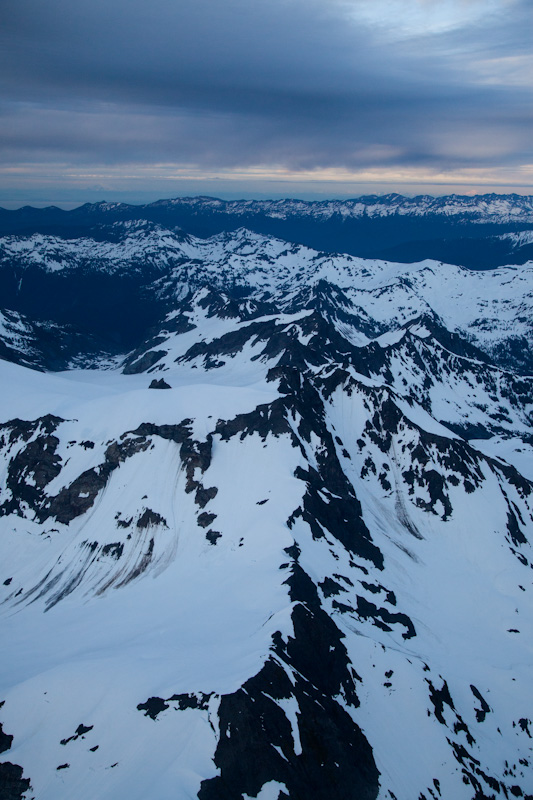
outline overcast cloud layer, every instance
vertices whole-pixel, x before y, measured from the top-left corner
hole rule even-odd
[[[209,171],[253,168],[286,170],[414,171],[501,170],[531,178],[531,0],[286,0],[28,0],[3,0],[0,12],[0,162],[13,185],[31,169],[37,175],[67,167],[143,169],[150,165],[174,165]]]

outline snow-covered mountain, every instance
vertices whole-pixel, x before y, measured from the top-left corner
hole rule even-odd
[[[115,223],[105,230],[105,239],[82,238],[70,239],[36,234],[29,237],[11,236],[0,239],[0,284],[5,305],[18,313],[82,327],[93,336],[107,334],[110,350],[119,330],[127,325],[133,339],[151,322],[149,341],[140,343],[140,351],[153,353],[148,343],[170,339],[173,325],[181,349],[185,342],[197,342],[198,332],[184,339],[180,325],[191,326],[191,303],[201,309],[203,318],[250,320],[282,311],[292,313],[318,302],[335,327],[354,346],[369,345],[377,336],[426,314],[438,324],[463,340],[467,351],[529,374],[533,373],[533,333],[528,312],[533,302],[530,264],[489,271],[474,271],[427,260],[414,265],[361,259],[347,255],[330,255],[242,229],[203,240],[150,222]],[[211,302],[220,308],[207,309]]]
[[[533,494],[533,264],[477,272],[429,260],[409,265],[326,253],[243,229],[203,239],[150,222],[114,222],[93,237],[9,236],[0,241],[0,271],[6,306],[1,319],[0,468],[0,604],[4,653],[0,668],[0,798],[47,800],[186,800],[333,800],[477,800],[533,796],[532,690]],[[78,299],[71,313],[58,299]]]
[[[207,197],[180,198],[158,201],[151,206],[186,206],[203,210],[207,208],[219,213],[247,216],[251,213],[263,213],[269,216],[283,218],[298,216],[309,216],[316,219],[336,216],[349,217],[429,216],[434,214],[449,217],[469,217],[479,222],[494,221],[500,223],[514,221],[533,222],[533,196],[499,195],[494,194],[469,196],[454,195],[441,197],[422,195],[411,198],[396,194],[362,196],[352,200],[303,201],[299,200],[246,200],[228,201]],[[108,212],[117,209],[117,204],[101,203],[102,210]]]
[[[207,238],[217,233],[232,232],[241,227],[327,252],[344,252],[363,257],[386,259],[409,263],[429,258],[478,269],[492,268],[510,263],[523,264],[533,257],[531,240],[505,238],[505,234],[529,234],[533,229],[533,196],[494,195],[432,197],[424,195],[411,198],[390,194],[383,196],[371,195],[348,200],[305,201],[292,199],[278,200],[242,200],[228,201],[207,197],[167,199],[141,206],[103,202],[83,205],[68,212],[54,207],[40,209],[25,207],[14,211],[0,210],[0,235],[41,233],[63,237],[106,237],[113,222],[150,221],[171,229],[179,227],[196,236]]]

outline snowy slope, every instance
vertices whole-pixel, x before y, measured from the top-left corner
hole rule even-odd
[[[106,350],[106,343],[98,338],[80,330],[71,325],[62,325],[47,319],[32,320],[16,311],[5,309],[0,311],[0,358],[36,369],[64,369],[73,364],[80,366],[91,364],[102,367],[115,363]]]
[[[533,498],[531,336],[533,273],[530,265],[481,274],[433,262],[405,265],[322,254],[243,230],[203,240],[141,226],[118,234],[101,268],[128,275],[151,252],[145,285],[160,307],[160,320],[114,368],[38,372],[31,368],[27,321],[7,311],[4,332],[21,357],[0,361],[0,612],[5,656],[0,663],[0,797],[51,800],[287,799],[471,800],[533,796],[532,633]],[[42,275],[61,263],[65,281],[98,268],[98,242],[41,238],[34,257],[29,240],[16,246]]]

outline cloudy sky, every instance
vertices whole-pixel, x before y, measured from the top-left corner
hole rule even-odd
[[[533,16],[531,0],[1,0],[0,11],[0,206],[54,202],[64,205],[101,199],[137,202],[186,194],[209,194],[224,197],[333,197],[396,191],[406,194],[497,191],[533,194],[532,111],[533,59],[531,43]]]

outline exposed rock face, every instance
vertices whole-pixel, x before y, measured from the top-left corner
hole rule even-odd
[[[158,379],[160,380],[153,379],[150,384],[149,388],[152,389],[169,389],[172,387],[163,379]]]
[[[30,779],[23,777],[23,768],[8,761],[2,761],[0,764],[0,797],[4,800],[23,800],[27,791],[31,790]],[[11,749],[13,740],[13,736],[5,733],[0,723],[0,754],[4,753]],[[4,701],[0,703],[0,709],[4,705]]]
[[[341,697],[348,707],[356,708],[359,704],[355,686],[356,677],[342,642],[342,636],[331,619],[322,609],[314,584],[295,560],[288,582],[291,598],[295,603],[292,615],[294,635],[285,642],[279,633],[274,638],[273,654],[258,674],[248,680],[235,694],[222,696],[219,711],[220,737],[214,759],[221,776],[203,782],[198,797],[202,800],[238,797],[240,793],[256,797],[264,785],[274,781],[285,786],[279,796],[305,800],[312,786],[313,796],[322,800],[335,796],[375,800],[379,790],[379,774],[368,742],[344,706],[334,698]],[[295,729],[283,711],[287,704],[293,708],[297,725]]]

